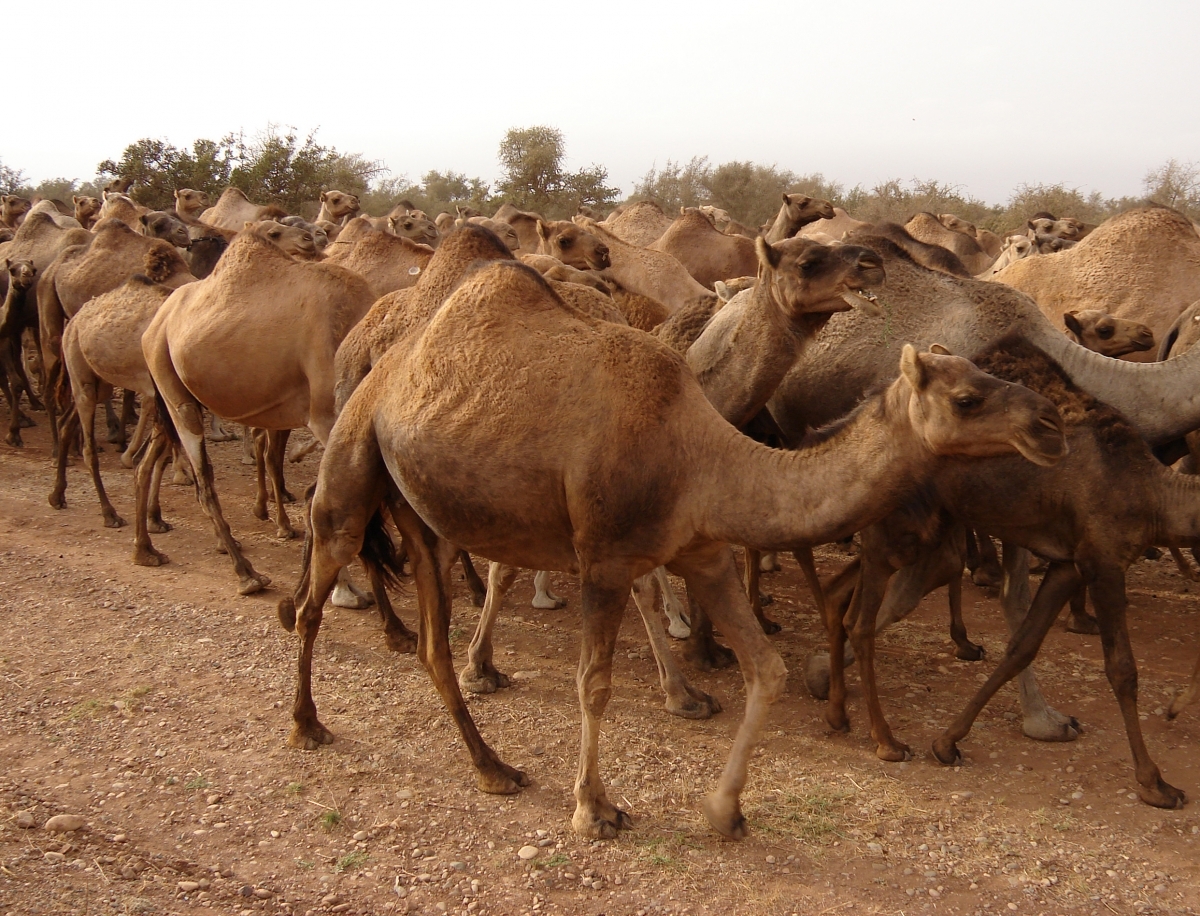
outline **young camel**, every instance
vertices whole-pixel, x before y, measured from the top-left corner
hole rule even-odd
[[[791,194],[784,192],[782,205],[772,224],[765,234],[766,241],[774,243],[793,237],[805,226],[822,219],[833,219],[836,215],[832,204],[825,200],[812,198],[802,194]]]
[[[1104,650],[1106,672],[1124,719],[1143,802],[1168,809],[1183,805],[1184,793],[1164,782],[1144,743],[1137,710],[1137,671],[1126,627],[1125,570],[1151,544],[1200,544],[1200,481],[1166,469],[1156,460],[1135,429],[1121,415],[1073,385],[1060,367],[1031,343],[1010,335],[977,357],[980,366],[1003,378],[1042,393],[1057,405],[1066,423],[1068,454],[1051,468],[1000,457],[951,467],[930,481],[923,507],[895,514],[863,532],[862,573],[846,622],[859,665],[878,756],[886,760],[906,759],[909,749],[894,738],[884,718],[874,675],[874,637],[889,578],[898,566],[908,566],[913,574],[898,590],[911,600],[891,603],[887,617],[903,616],[915,605],[916,560],[926,564],[947,531],[947,519],[960,520],[1002,538],[1006,581],[1002,599],[1012,638],[996,670],[932,747],[935,758],[948,765],[960,759],[957,743],[968,734],[976,716],[1004,683],[1027,668],[1065,603],[1085,584],[1092,596]],[[843,635],[840,614],[829,614],[831,662],[829,721],[835,728],[847,729],[844,683],[840,664]],[[1031,713],[1063,718],[1048,708],[1033,683],[1021,685],[1028,734]],[[1028,550],[1047,558],[1050,565],[1032,602],[1028,590]],[[1063,740],[1079,729],[1073,719],[1043,738]],[[1096,492],[1121,492],[1121,500],[1095,500]]]
[[[450,609],[446,577],[457,547],[516,567],[565,570],[581,576],[583,638],[577,684],[583,722],[573,826],[582,835],[612,837],[630,817],[607,800],[598,762],[599,721],[610,698],[612,655],[623,610],[634,581],[662,564],[681,576],[737,652],[747,687],[746,712],[718,787],[704,802],[705,816],[718,832],[737,839],[747,834],[739,798],[768,708],[784,687],[785,669],[741,593],[729,541],[770,549],[833,539],[878,518],[942,463],[938,455],[979,456],[1016,450],[1042,463],[1057,460],[1063,447],[1060,418],[1045,399],[982,374],[964,359],[903,350],[901,377],[822,447],[802,454],[771,451],[741,435],[716,412],[680,358],[652,337],[627,327],[595,321],[565,306],[534,270],[511,261],[485,264],[466,276],[432,318],[389,349],[347,402],[329,440],[310,507],[310,538],[296,598],[280,602],[280,620],[301,635],[292,745],[313,749],[334,739],[317,717],[311,689],[312,652],[326,599],[340,569],[358,555],[382,562],[380,506],[385,500],[412,561],[421,616],[418,652],[469,748],[481,790],[511,794],[529,783],[523,772],[504,764],[480,736],[455,680],[448,636]]]

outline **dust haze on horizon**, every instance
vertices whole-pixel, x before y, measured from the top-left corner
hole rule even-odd
[[[869,189],[888,179],[935,179],[989,203],[1003,203],[1020,184],[1062,184],[1111,197],[1140,195],[1145,174],[1169,160],[1200,161],[1200,60],[1192,46],[1200,30],[1200,5],[1169,2],[1140,8],[1113,2],[1067,2],[989,15],[972,5],[859,3],[836,5],[698,2],[681,12],[620,0],[604,5],[463,3],[425,8],[356,2],[263,7],[220,0],[190,8],[116,0],[107,5],[26,5],[6,11],[11,99],[25,121],[9,120],[0,160],[32,181],[61,177],[91,180],[99,163],[142,137],[158,137],[181,147],[241,130],[252,136],[272,124],[317,131],[318,142],[385,163],[393,176],[452,170],[494,182],[500,172],[496,149],[507,128],[546,124],[563,131],[569,169],[602,164],[625,196],[650,168],[706,155],[712,164],[745,159]],[[80,68],[85,35],[92,64]]]

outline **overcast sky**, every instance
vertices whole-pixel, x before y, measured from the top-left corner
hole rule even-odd
[[[392,173],[418,179],[427,169],[454,170],[491,181],[498,177],[497,146],[508,127],[557,126],[566,138],[569,169],[601,163],[625,194],[651,166],[707,154],[712,163],[746,159],[868,187],[888,179],[938,179],[992,203],[1002,203],[1022,183],[1058,183],[1115,196],[1140,194],[1145,173],[1169,159],[1200,162],[1200,3],[1058,2],[1029,5],[949,3],[764,3],[748,0],[662,4],[621,0],[535,2],[335,2],[151,4],[111,0],[106,4],[47,2],[6,5],[5,24],[9,116],[0,135],[0,160],[35,181],[60,176],[91,179],[97,165],[140,137],[160,137],[180,146],[242,129],[251,135],[271,123],[318,130],[320,142],[386,162]]]

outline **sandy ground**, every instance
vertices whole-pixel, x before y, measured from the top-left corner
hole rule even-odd
[[[323,719],[339,740],[314,753],[287,747],[297,642],[275,622],[275,604],[298,576],[299,543],[274,540],[274,525],[251,517],[251,479],[236,443],[216,445],[217,482],[227,516],[256,566],[275,580],[267,593],[242,599],[190,488],[164,488],[164,514],[177,528],[154,539],[173,561],[159,570],[131,565],[132,529],[104,530],[87,475],[72,468],[65,512],[47,507],[50,472],[42,414],[24,449],[0,448],[0,914],[267,913],[678,914],[979,913],[1191,913],[1200,907],[1200,816],[1195,805],[1164,812],[1136,802],[1128,745],[1102,667],[1098,639],[1054,629],[1036,666],[1050,702],[1082,719],[1087,732],[1072,744],[1039,744],[1020,736],[1015,687],[1002,690],[963,744],[964,764],[947,770],[926,750],[991,665],[954,660],[942,593],[880,641],[880,682],[893,727],[917,753],[906,765],[880,762],[866,733],[857,677],[851,675],[851,734],[833,736],[803,685],[803,664],[820,639],[808,593],[794,564],[764,580],[784,631],[774,639],[792,672],[753,767],[744,803],[753,835],[739,844],[717,838],[699,813],[699,799],[715,783],[743,706],[738,672],[689,673],[726,708],[710,721],[684,721],[664,713],[653,660],[631,607],[622,632],[600,759],[613,799],[632,813],[635,827],[614,841],[582,841],[569,829],[579,719],[575,694],[577,586],[558,575],[555,587],[571,601],[563,611],[534,611],[530,573],[521,575],[497,632],[497,662],[515,678],[513,688],[468,701],[483,733],[507,761],[527,770],[534,784],[516,798],[481,795],[457,732],[415,658],[388,653],[373,612],[330,611],[317,646],[315,694]],[[1141,704],[1149,747],[1169,782],[1200,795],[1200,707],[1168,723],[1162,709],[1190,672],[1197,648],[1196,590],[1166,558],[1131,570],[1131,634],[1141,667]],[[969,631],[996,659],[1005,641],[996,597],[967,584],[964,599]],[[117,467],[112,447],[102,457],[110,494],[125,518],[132,518],[131,473]],[[452,635],[460,662],[478,613],[460,586]],[[316,455],[288,470],[291,489],[301,494],[316,472]],[[59,813],[81,816],[84,828],[56,834],[43,825]],[[831,547],[818,557],[826,576],[847,559]],[[413,595],[400,595],[397,610],[413,624]]]

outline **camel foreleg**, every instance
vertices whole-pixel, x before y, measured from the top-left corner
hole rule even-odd
[[[466,664],[459,675],[458,682],[463,691],[481,694],[494,693],[498,689],[510,686],[510,678],[496,669],[493,660],[493,630],[505,597],[515,581],[516,568],[495,562],[489,562],[486,596],[479,622],[468,648]]]
[[[658,614],[660,579],[665,577],[665,572],[661,566],[652,573],[634,580],[632,589],[634,600],[643,621],[656,662],[662,688],[666,697],[665,707],[669,713],[685,718],[698,719],[708,718],[721,710],[721,705],[716,699],[690,685],[675,662],[667,637]]]

